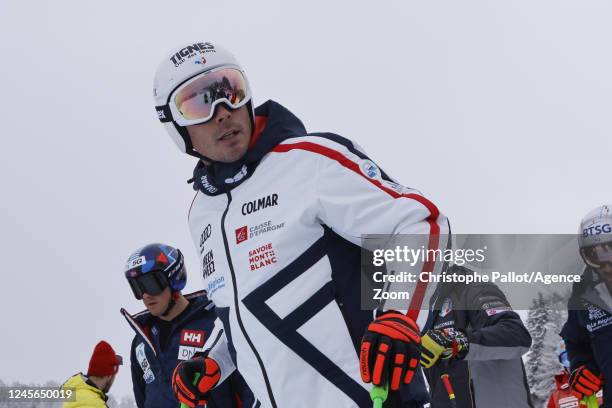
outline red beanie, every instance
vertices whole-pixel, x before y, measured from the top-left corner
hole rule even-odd
[[[90,360],[87,375],[90,376],[97,376],[101,377],[115,374],[119,365],[122,365],[122,358],[114,352],[113,348],[105,341],[101,341],[96,345]]]

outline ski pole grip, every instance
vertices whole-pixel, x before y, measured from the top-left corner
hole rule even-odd
[[[373,403],[373,408],[382,408],[384,403],[388,396],[388,383],[384,386],[373,386],[370,392],[370,396]]]
[[[200,375],[200,373],[196,373],[194,376],[194,379],[192,383],[194,385],[196,385],[199,379]],[[180,408],[189,408],[188,404],[182,403],[180,404]]]

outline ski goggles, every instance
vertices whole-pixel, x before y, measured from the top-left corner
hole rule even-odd
[[[598,268],[602,268],[606,263],[612,265],[612,243],[607,243],[605,244],[600,244],[583,250],[583,257],[586,263],[593,267]]]
[[[142,300],[144,293],[154,296],[161,294],[169,285],[168,279],[163,272],[158,270],[132,278],[128,278],[128,282],[137,300]]]
[[[178,86],[170,95],[167,105],[156,107],[158,117],[162,123],[173,121],[180,126],[186,126],[204,123],[212,119],[215,113],[215,108],[219,103],[224,103],[232,109],[237,109],[244,105],[251,99],[251,95],[246,78],[242,71],[237,68],[227,67],[221,67],[197,75]]]

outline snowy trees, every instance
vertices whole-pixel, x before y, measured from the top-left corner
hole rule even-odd
[[[538,293],[538,298],[534,299],[528,313],[526,326],[532,337],[532,347],[526,357],[526,367],[527,379],[531,390],[533,402],[536,407],[543,406],[554,387],[554,375],[560,371],[562,367],[559,362],[555,351],[561,339],[559,335],[563,324],[567,318],[567,312],[565,308],[565,301],[563,297],[555,293],[545,297],[542,293]]]

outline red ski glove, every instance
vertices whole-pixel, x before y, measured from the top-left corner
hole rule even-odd
[[[172,388],[180,403],[183,403],[192,408],[206,403],[207,393],[216,386],[220,378],[220,370],[218,365],[213,359],[206,357],[196,357],[178,364],[175,369],[172,376]],[[199,374],[198,380],[194,385],[195,374]]]
[[[360,351],[360,370],[362,379],[366,384],[371,382],[375,385],[384,385],[390,380],[389,385],[391,390],[398,390],[401,383],[407,384],[411,382],[419,360],[419,346],[420,342],[419,329],[413,320],[399,312],[388,311],[370,323],[362,339]]]
[[[569,381],[572,392],[579,400],[587,396],[591,396],[600,390],[602,386],[602,380],[599,376],[598,372],[595,368],[582,365],[574,370],[571,374]]]

